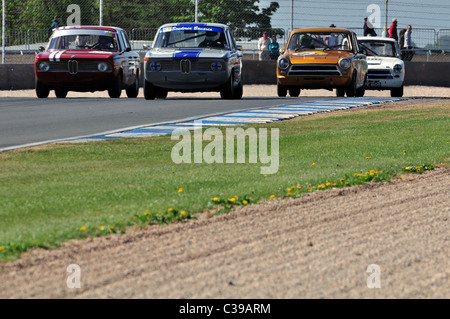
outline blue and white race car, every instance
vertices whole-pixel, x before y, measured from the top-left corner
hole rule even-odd
[[[226,25],[213,23],[174,23],[161,26],[158,31],[153,43],[153,47],[146,53],[144,67],[144,99],[167,98],[168,91],[189,92],[196,92],[215,91],[220,92],[220,96],[225,99],[240,99],[243,93],[242,74],[242,48],[236,44],[231,31]]]

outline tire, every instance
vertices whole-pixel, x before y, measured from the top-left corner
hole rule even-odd
[[[156,87],[155,86],[156,94],[156,98],[159,99],[165,99],[167,97],[168,93],[169,92],[165,89],[160,88]]]
[[[49,88],[36,79],[35,82],[35,88],[36,94],[38,98],[47,98],[50,92]]]
[[[287,87],[279,83],[277,83],[277,91],[278,97],[286,97],[287,93]]]
[[[297,97],[299,96],[301,91],[300,88],[296,87],[292,87],[290,88],[289,89],[289,95],[292,97]]]
[[[226,82],[221,88],[220,91],[220,95],[222,99],[233,99],[234,95],[235,96],[234,77],[234,73],[233,70],[230,76]]]
[[[336,88],[336,96],[339,97],[344,97],[345,95],[345,88]]]
[[[404,89],[403,84],[401,87],[397,88],[391,89],[391,97],[402,97],[404,93]]]
[[[233,99],[241,99],[243,95],[243,87],[242,78],[239,82],[238,86],[234,89],[234,94]]]
[[[108,90],[108,95],[109,93],[110,98],[120,98],[122,90],[122,74],[120,71],[117,76],[114,81],[114,82]]]
[[[126,93],[128,98],[137,98],[137,97],[139,93],[139,75],[137,72],[134,83],[129,87],[126,89]]]
[[[156,89],[154,85],[149,82],[145,80],[144,79],[144,84],[143,88],[144,92],[144,98],[147,100],[154,100],[156,97]]]
[[[345,90],[346,92],[347,97],[355,97],[356,93],[356,75],[354,72],[353,74],[351,83],[347,86]]]
[[[367,81],[367,74],[364,80],[363,84],[360,88],[356,89],[356,91],[355,96],[358,97],[363,97],[365,93],[365,89]]]
[[[68,91],[62,88],[58,88],[56,89],[55,90],[55,94],[57,98],[66,98]]]

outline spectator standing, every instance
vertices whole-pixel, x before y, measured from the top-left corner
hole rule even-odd
[[[61,26],[60,23],[60,18],[59,16],[55,16],[53,21],[49,29],[48,28],[48,32],[49,38],[52,34],[54,29],[59,28]]]
[[[277,41],[277,40],[276,36],[272,36],[272,42],[270,43],[268,47],[270,52],[270,58],[273,60],[277,59],[280,54],[279,48],[279,44]]]
[[[402,29],[401,31],[400,29],[399,35],[399,39],[398,43],[400,48],[403,49],[405,46],[405,35],[406,29]]]
[[[377,36],[377,33],[375,31],[373,26],[369,20],[368,22],[368,17],[365,17],[364,20],[364,27],[363,25],[364,32],[364,36],[369,36],[367,35],[373,36]]]
[[[404,46],[407,49],[412,49],[412,26],[410,25],[408,25],[405,33]]]
[[[393,21],[390,27],[389,33],[389,37],[394,39],[398,41],[397,27],[398,21],[395,17],[392,21]]]
[[[264,31],[262,37],[259,39],[258,44],[258,50],[260,51],[259,55],[259,59],[262,60],[268,60],[270,59],[269,50],[269,45],[271,42],[267,35],[267,31]]]
[[[61,26],[60,23],[60,18],[59,16],[55,16],[54,19],[54,20],[51,25],[50,28],[52,30],[57,28]]]
[[[405,33],[404,44],[404,49],[406,49],[407,50],[404,58],[405,61],[411,61],[414,55],[414,53],[412,43],[412,26],[410,25],[408,25]]]

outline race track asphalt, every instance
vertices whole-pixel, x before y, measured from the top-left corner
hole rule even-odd
[[[137,126],[176,122],[196,119],[217,114],[223,114],[250,109],[316,101],[322,101],[336,99],[332,97],[310,97],[288,98],[249,97],[238,100],[223,100],[219,98],[183,98],[176,97],[163,100],[148,101],[142,98],[133,99],[123,98],[118,99],[102,98],[69,98],[63,99],[49,98],[45,99],[31,98],[0,98],[0,150],[17,146],[53,140],[92,135]]]

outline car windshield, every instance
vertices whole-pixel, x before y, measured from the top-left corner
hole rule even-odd
[[[393,57],[397,57],[398,55],[396,48],[393,42],[376,41],[370,40],[361,40],[359,41],[361,48],[366,52],[364,53],[368,56],[374,56]]]
[[[287,48],[291,51],[316,50],[351,50],[351,42],[348,33],[342,32],[324,32],[300,32],[294,33],[291,37]]]
[[[67,30],[55,31],[51,39],[47,49],[50,50],[93,50],[118,51],[118,43],[116,33],[114,32],[103,30],[94,30]]]
[[[205,48],[226,49],[230,49],[223,29],[218,27],[198,26],[174,26],[170,27],[161,28],[158,33],[153,48]]]

